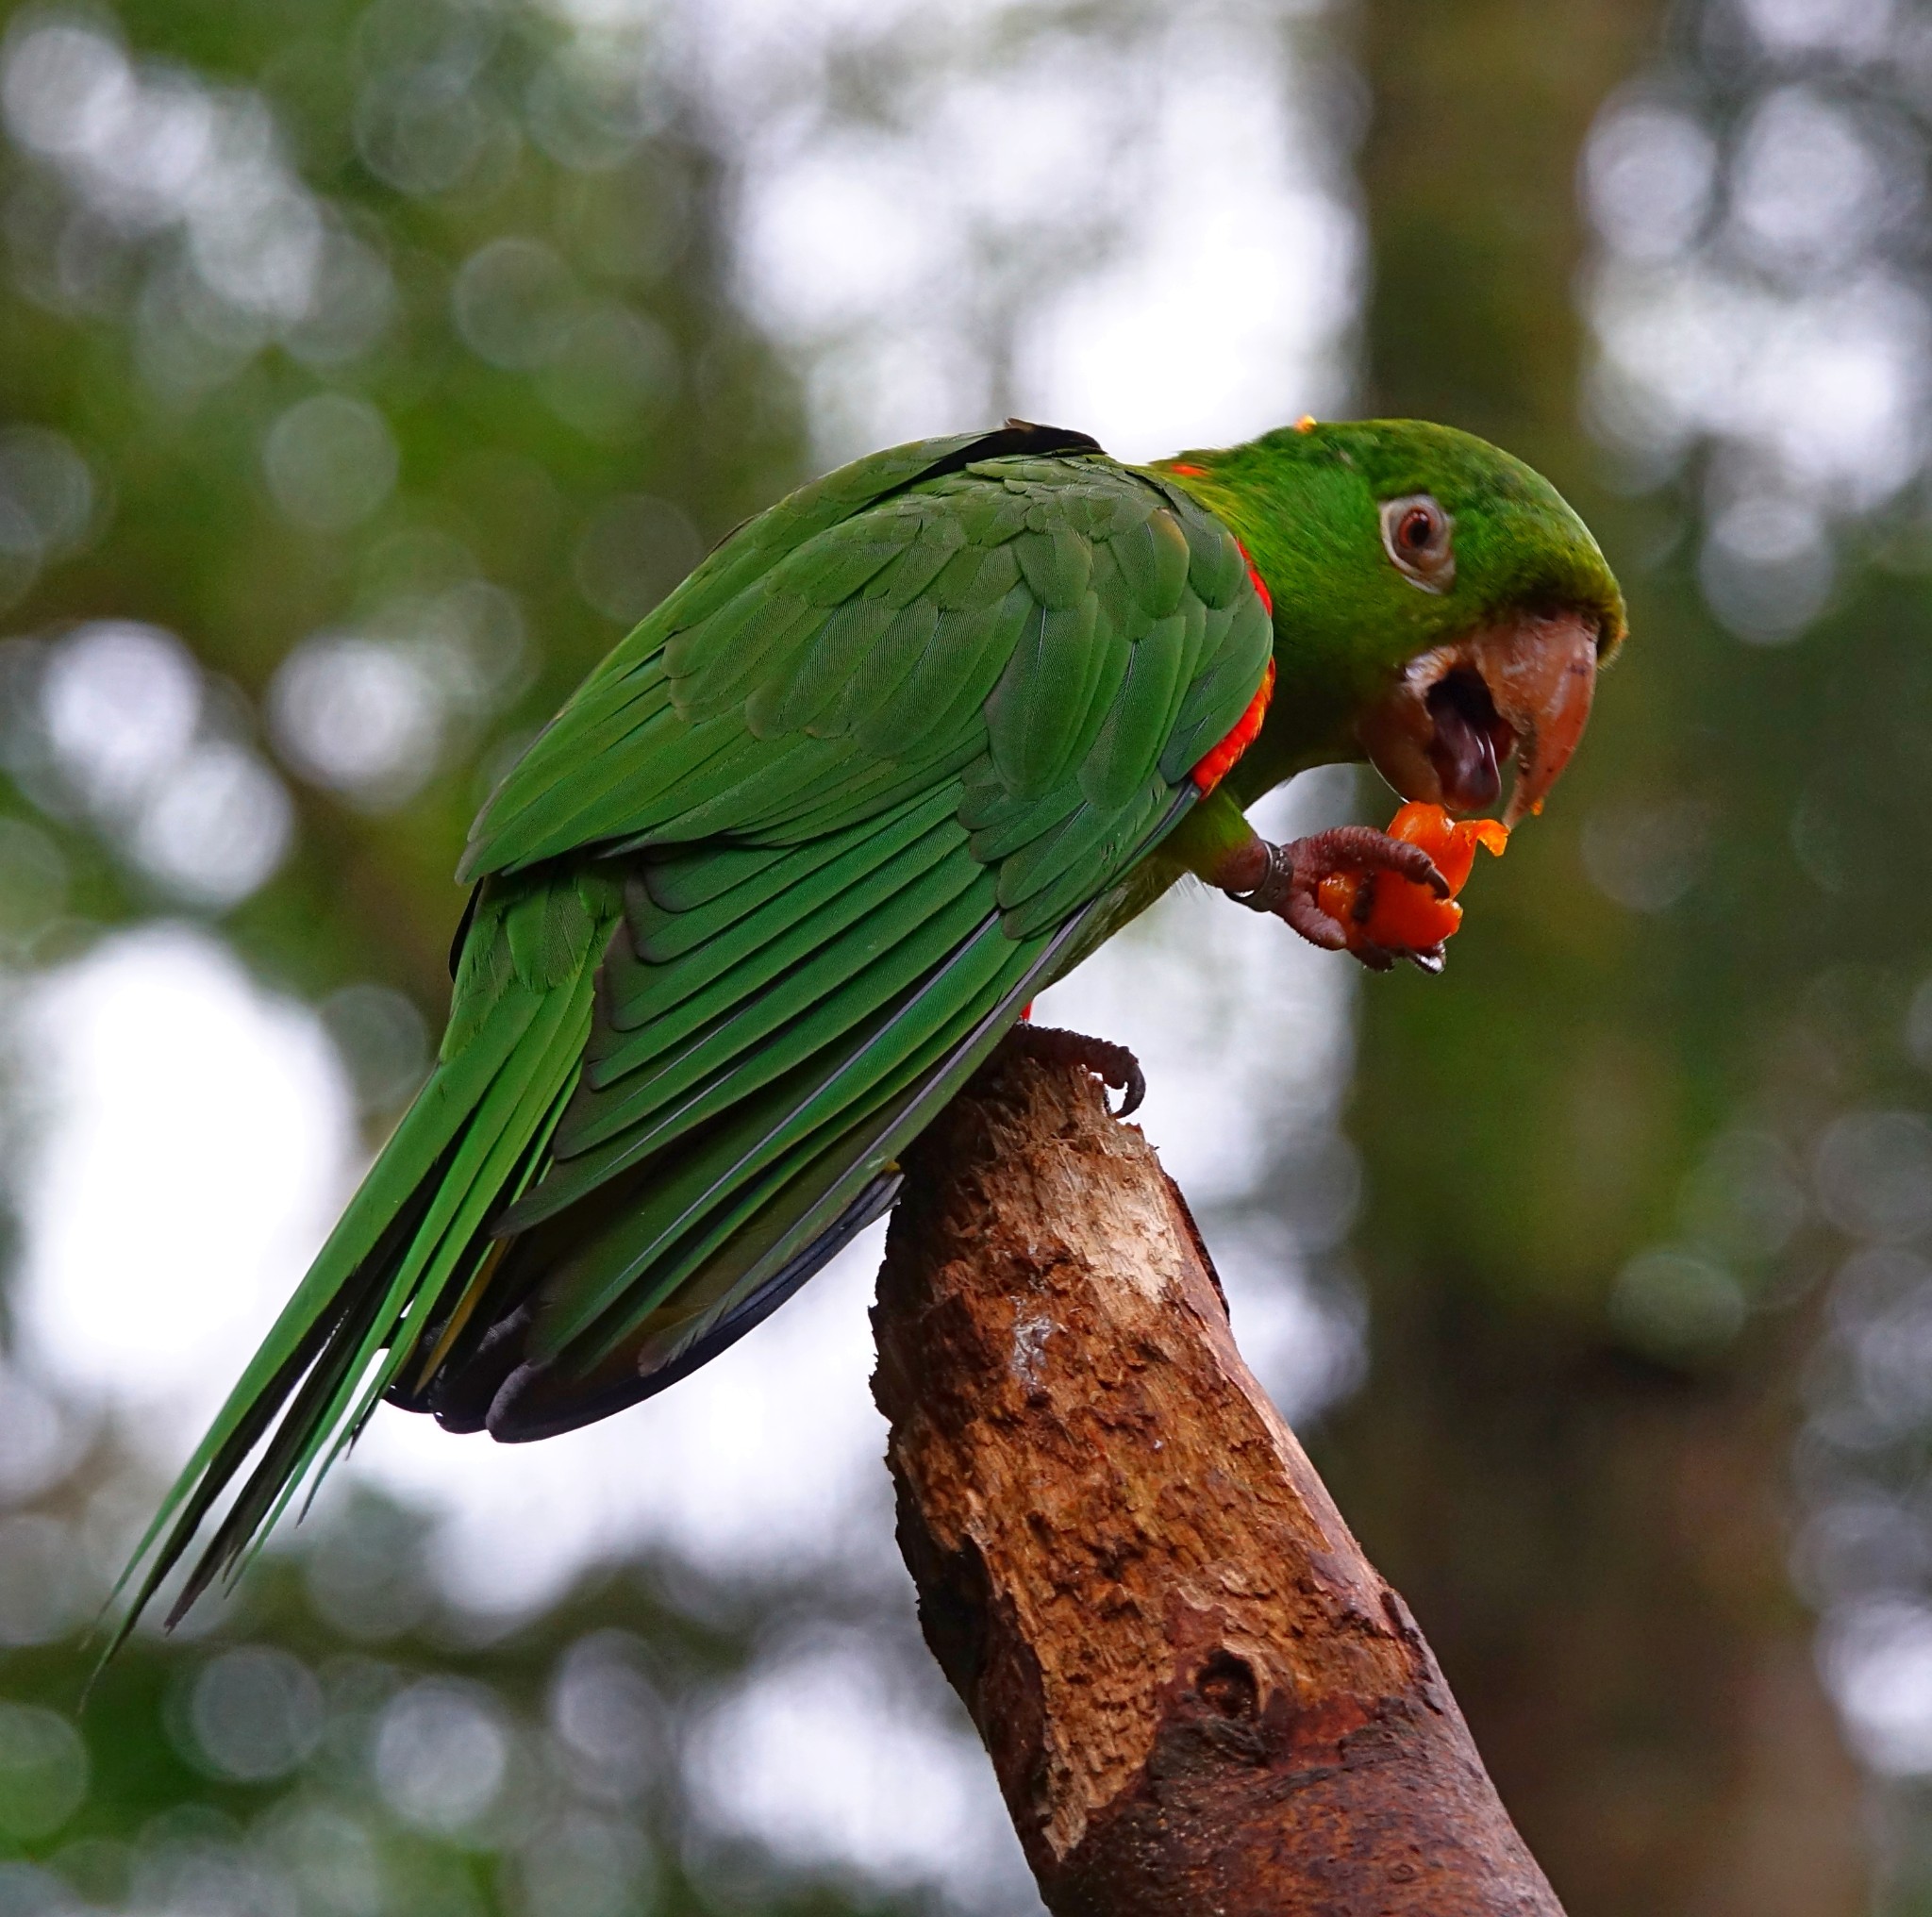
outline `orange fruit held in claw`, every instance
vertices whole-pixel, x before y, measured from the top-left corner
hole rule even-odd
[[[1440,900],[1430,889],[1388,871],[1333,875],[1322,880],[1317,892],[1321,908],[1348,929],[1348,948],[1374,945],[1394,950],[1428,951],[1454,934],[1461,922],[1462,908],[1454,901],[1471,873],[1478,844],[1499,857],[1507,843],[1507,828],[1491,818],[1457,822],[1440,807],[1422,803],[1404,804],[1387,828],[1389,836],[1419,845],[1428,853],[1451,889],[1451,897]]]

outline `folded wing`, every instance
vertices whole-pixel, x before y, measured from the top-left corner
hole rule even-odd
[[[378,1394],[509,1440],[541,1437],[602,1416],[683,1375],[774,1308],[894,1195],[897,1156],[997,1042],[1031,995],[1085,947],[1135,865],[1192,802],[1189,770],[1234,725],[1258,687],[1271,649],[1270,624],[1232,535],[1178,492],[1110,461],[1082,436],[1020,428],[883,453],[811,486],[736,533],[594,672],[494,793],[475,826],[463,872],[478,884],[441,1065],[156,1523],[174,1521],[149,1589],[253,1450],[266,1448],[191,1588],[238,1559],[300,1477],[357,1430]]]

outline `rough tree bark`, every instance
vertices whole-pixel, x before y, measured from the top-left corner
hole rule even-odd
[[[1426,1644],[1399,1597],[1368,1563],[1298,1444],[1240,1359],[1215,1276],[1184,1202],[1139,1131],[1111,1118],[1093,1078],[1008,1046],[915,1149],[878,1282],[876,1399],[889,1419],[902,1550],[918,1586],[925,1638],[978,1725],[1047,1906],[1058,1917],[1319,1912],[1330,1917],[1561,1917],[1555,1896],[1505,1813]]]

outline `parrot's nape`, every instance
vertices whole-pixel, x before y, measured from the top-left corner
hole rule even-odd
[[[1590,532],[1543,478],[1469,435],[1415,422],[1303,423],[1241,446],[1129,468],[1080,433],[1029,425],[902,446],[856,462],[794,493],[731,534],[592,674],[493,792],[470,836],[450,1019],[436,1068],[165,1501],[129,1571],[143,1567],[122,1635],[239,1480],[172,1613],[244,1559],[303,1484],[316,1480],[383,1400],[511,1442],[569,1431],[663,1389],[753,1327],[894,1200],[900,1155],[1043,990],[1186,873],[1374,965],[1441,953],[1366,943],[1322,907],[1324,881],[1387,872],[1447,893],[1422,844],[1349,825],[1281,847],[1257,837],[1242,808],[1305,766],[1368,757],[1405,797],[1465,813],[1490,808],[1513,755],[1508,824],[1539,808],[1584,729],[1598,664],[1624,636],[1619,591]]]

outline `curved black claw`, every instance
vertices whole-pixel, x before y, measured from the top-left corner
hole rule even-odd
[[[1135,1055],[1126,1046],[1069,1029],[1042,1027],[1023,1022],[1012,1029],[1011,1038],[1025,1046],[1032,1056],[1047,1062],[1083,1067],[1100,1079],[1105,1086],[1123,1092],[1122,1104],[1111,1115],[1124,1119],[1140,1108],[1146,1092],[1145,1077]]]

